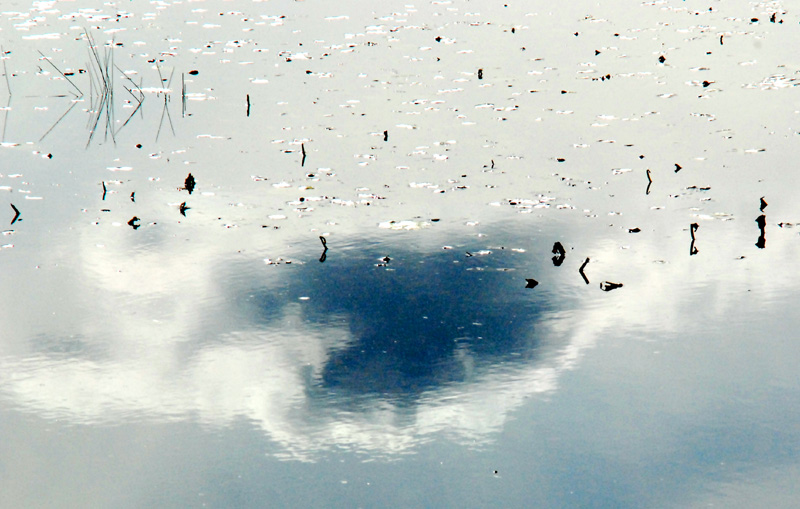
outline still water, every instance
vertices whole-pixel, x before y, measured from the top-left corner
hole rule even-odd
[[[2,51],[0,181],[4,225],[0,242],[0,489],[5,507],[790,507],[800,495],[800,392],[797,299],[800,294],[798,176],[792,168],[800,130],[796,48],[800,19],[778,2],[570,2],[427,1],[422,3],[289,1],[98,2],[3,2],[0,17]]]

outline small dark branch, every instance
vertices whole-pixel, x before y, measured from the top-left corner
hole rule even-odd
[[[19,210],[17,209],[13,203],[11,204],[10,204],[15,213],[15,214],[10,224],[13,225],[19,218],[21,214]]]
[[[324,248],[324,249],[319,260],[321,264],[322,263],[325,262],[327,257],[327,253],[328,249],[326,240],[324,236],[319,236],[320,240]]]
[[[591,258],[587,257],[581,266],[579,270],[579,272],[587,285],[590,284],[590,283],[587,277],[584,272],[585,266],[589,263],[590,259]]]
[[[696,238],[694,233],[698,230],[699,226],[697,223],[692,223],[690,226],[691,243],[690,246],[690,257],[699,253],[699,251],[695,245]]]
[[[104,181],[101,182],[103,191],[102,198],[103,202],[105,200],[107,192],[107,189]]]
[[[59,118],[42,136],[39,141],[41,142],[66,116],[75,106],[78,103],[73,101],[69,108],[62,114]]]
[[[250,106],[251,108],[250,97],[248,93],[246,96],[246,116],[249,117],[250,115]]]
[[[58,67],[53,64],[51,60],[47,57],[40,51],[38,51],[42,58],[50,64],[64,79],[70,83],[70,85],[78,91],[79,97],[83,97],[83,93]]]
[[[185,77],[184,73],[181,73],[181,97],[182,113],[182,117],[185,117],[186,107],[186,92]]]
[[[760,199],[760,211],[763,212],[764,210],[768,205],[763,196]]]
[[[301,143],[301,150],[302,154],[301,167],[303,167],[306,159],[306,152],[304,147],[304,143]]]
[[[9,97],[11,97],[12,93],[7,68],[4,48],[0,45],[0,57],[3,62],[3,68],[5,79],[7,84],[7,88]]]
[[[764,249],[766,246],[765,230],[766,224],[766,217],[762,213],[756,220],[760,232],[759,236],[755,245],[760,249]]]

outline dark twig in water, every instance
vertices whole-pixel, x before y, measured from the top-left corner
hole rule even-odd
[[[185,117],[186,109],[186,92],[185,77],[184,73],[181,73],[181,97],[182,113],[182,117]]]
[[[10,204],[15,213],[15,214],[10,224],[13,225],[19,218],[21,214],[19,210],[17,209],[13,203],[11,204]]]
[[[763,196],[760,199],[760,211],[763,212],[764,210],[768,205]]]
[[[250,97],[248,93],[246,96],[246,116],[249,117],[250,115],[250,108],[251,106],[250,101]]]
[[[388,141],[388,130],[384,130],[383,134],[384,136],[384,141]]]
[[[0,45],[0,58],[3,62],[3,68],[4,76],[6,81],[9,98],[11,97],[12,93],[10,86],[10,82],[7,69],[5,58],[6,53],[3,47]]]
[[[133,192],[131,192],[130,198],[131,202],[135,202],[135,191]]]
[[[591,258],[587,257],[581,266],[579,270],[579,272],[587,285],[591,283],[590,282],[584,272],[584,269],[589,262]]]
[[[105,200],[107,192],[107,189],[104,181],[101,182],[103,191],[102,198],[103,202]]]
[[[690,226],[691,243],[690,246],[690,256],[698,254],[699,252],[695,245],[696,238],[694,233],[698,230],[699,226],[697,223],[692,223]]]
[[[557,241],[552,248],[552,252],[555,256],[552,257],[552,261],[555,266],[561,266],[565,258],[565,250],[562,244]]]
[[[647,168],[646,173],[648,180],[648,185],[646,189],[646,194],[649,195],[650,193],[650,188],[652,184],[651,171],[652,170],[648,169]]]
[[[319,238],[324,248],[323,252],[319,260],[321,264],[322,263],[326,261],[328,248],[326,238],[323,236],[319,236]]]
[[[301,167],[303,167],[306,159],[306,152],[304,147],[304,143],[301,143],[301,152],[302,154]]]
[[[74,88],[78,91],[78,96],[81,97],[83,96],[83,93],[68,76],[67,76],[47,57],[40,51],[37,52],[43,57],[41,58],[46,61]]]
[[[41,142],[70,112],[76,106],[77,102],[73,101],[67,109],[56,121],[42,136],[39,140]]]
[[[755,245],[760,249],[764,249],[766,245],[765,233],[766,221],[766,216],[762,214],[755,220],[760,230],[760,234]]]

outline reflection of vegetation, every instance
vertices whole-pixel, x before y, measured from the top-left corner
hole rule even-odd
[[[141,109],[145,96],[141,81],[137,84],[124,71],[114,64],[114,49],[116,45],[113,40],[104,46],[101,54],[96,43],[88,31],[83,32],[87,41],[90,59],[86,69],[79,72],[87,74],[89,79],[90,116],[89,125],[90,132],[87,142],[87,147],[92,141],[99,128],[102,128],[106,138],[116,142],[117,135]],[[122,86],[137,104],[119,128],[115,128],[115,86],[114,71],[119,72],[123,80]],[[170,88],[175,69],[167,80],[162,75],[159,62],[155,61],[159,79],[158,95],[163,96],[164,102],[161,117],[156,135],[156,141],[166,118],[174,135],[174,128],[168,106],[170,98]],[[70,78],[73,73],[64,73],[46,56],[40,52],[42,59],[52,67],[77,91],[77,95],[73,92],[73,99],[69,107],[43,135],[39,141],[48,136],[84,97],[83,91]],[[185,112],[185,85],[182,83],[181,94],[183,111]]]
[[[323,328],[332,325],[331,320],[346,320],[353,340],[346,348],[333,352],[322,372],[322,388],[343,390],[352,395],[382,394],[400,398],[417,395],[425,390],[445,384],[468,380],[473,367],[528,360],[535,355],[540,342],[535,333],[536,322],[547,305],[546,293],[532,294],[524,291],[524,279],[517,272],[499,270],[490,265],[499,262],[512,265],[511,253],[496,253],[490,256],[465,258],[449,250],[426,256],[394,251],[390,263],[380,263],[382,253],[349,251],[343,256],[339,253],[324,264],[303,264],[302,269],[280,294],[264,293],[256,298],[263,315],[278,316],[275,309],[302,296],[310,297],[303,305],[305,320]]]

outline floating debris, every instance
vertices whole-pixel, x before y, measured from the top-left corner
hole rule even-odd
[[[762,214],[757,218],[755,222],[756,222],[760,230],[760,234],[755,245],[760,249],[764,249],[766,245],[765,233],[766,221],[766,216]]]
[[[579,269],[579,272],[582,277],[587,285],[591,283],[590,282],[584,272],[584,269],[589,262],[591,258],[587,257]]]
[[[103,191],[102,196],[102,201],[104,201],[106,197],[107,191],[107,189],[104,181],[101,182]]]
[[[196,183],[195,179],[191,173],[189,173],[185,180],[184,187],[183,189],[187,190],[190,195],[191,195],[196,185]]]
[[[539,283],[534,279],[526,278],[526,284],[525,288],[527,289],[531,289],[536,287]]]
[[[323,236],[319,236],[319,238],[322,244],[324,249],[319,260],[320,264],[326,261],[328,248],[326,238]]]
[[[552,251],[554,255],[552,258],[553,265],[558,267],[562,265],[563,261],[564,261],[566,252],[563,246],[560,242],[556,241],[553,246]]]
[[[396,221],[392,220],[379,223],[380,228],[395,230],[415,230],[429,227],[430,223],[423,221],[416,221],[410,220]]]
[[[15,214],[10,224],[13,225],[19,218],[21,214],[20,212],[14,204],[10,204],[15,213]]]
[[[126,223],[130,226],[135,230],[137,230],[141,225],[137,223],[141,220],[136,216],[133,217]]]
[[[764,210],[768,205],[763,196],[760,199],[760,207],[759,209],[762,213]]]
[[[675,168],[674,172],[677,173],[682,169],[682,166],[679,164],[675,163]]]
[[[618,288],[620,288],[624,285],[621,283],[616,283],[608,281],[605,281],[600,283],[600,289],[607,292]]]
[[[182,202],[179,206],[179,210],[181,215],[185,217],[186,216],[185,211],[190,209],[191,208],[186,206],[186,202]]]
[[[699,226],[697,223],[692,223],[690,226],[691,243],[690,246],[690,256],[698,254],[699,250],[696,248],[695,243],[696,240],[695,233],[698,230]]]

